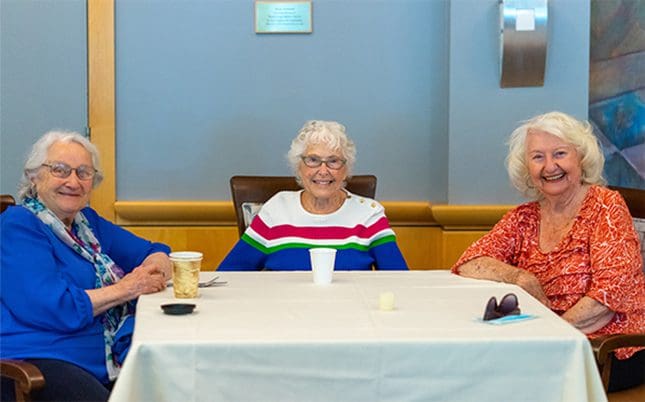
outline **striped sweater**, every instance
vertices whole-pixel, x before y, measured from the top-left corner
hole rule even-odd
[[[337,249],[335,269],[340,270],[399,269],[407,269],[407,265],[396,243],[395,235],[390,227],[381,204],[371,199],[349,193],[347,198],[340,209],[330,214],[320,215],[308,213],[302,206],[300,200],[301,191],[282,191],[266,202],[238,242],[220,265],[218,270],[310,270],[309,248],[328,247]]]

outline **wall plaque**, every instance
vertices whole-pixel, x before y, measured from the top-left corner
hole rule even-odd
[[[312,33],[312,1],[287,1],[257,0],[255,3],[255,33]]]

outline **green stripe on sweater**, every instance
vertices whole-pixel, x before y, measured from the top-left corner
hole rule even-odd
[[[365,252],[374,247],[391,242],[395,242],[395,236],[391,235],[385,236],[374,241],[368,247],[357,243],[349,243],[341,245],[323,245],[307,243],[287,243],[272,247],[266,247],[245,233],[241,239],[251,246],[264,254],[271,254],[286,249],[302,248],[306,249],[315,248],[333,248],[339,250],[354,249],[363,252]]]

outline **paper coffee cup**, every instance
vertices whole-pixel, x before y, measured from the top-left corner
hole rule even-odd
[[[169,253],[169,257],[173,265],[173,289],[175,298],[196,298],[198,294],[199,277],[203,255],[201,252],[187,251]]]
[[[313,274],[313,282],[316,284],[330,284],[332,280],[335,262],[336,249],[326,248],[314,248],[309,250],[312,270]]]

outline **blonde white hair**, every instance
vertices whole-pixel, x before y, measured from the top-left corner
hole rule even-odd
[[[533,130],[539,130],[547,132],[574,146],[581,159],[580,164],[582,172],[581,181],[586,184],[605,184],[605,180],[602,175],[604,164],[604,156],[598,141],[590,124],[585,121],[580,121],[567,114],[555,111],[533,117],[526,121],[512,132],[508,141],[509,151],[506,162],[509,177],[514,187],[529,199],[538,199],[542,198],[541,194],[531,183],[526,156],[526,137]]]

